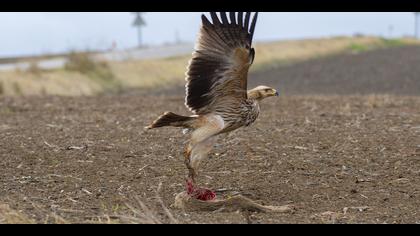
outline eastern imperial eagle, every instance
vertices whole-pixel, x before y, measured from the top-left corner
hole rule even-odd
[[[186,73],[186,94],[185,105],[194,114],[190,116],[181,116],[168,111],[154,121],[147,129],[151,129],[166,126],[180,127],[192,130],[190,140],[185,150],[185,162],[189,171],[189,176],[187,182],[187,192],[198,199],[203,200],[211,200],[215,198],[215,193],[209,190],[194,187],[200,161],[207,157],[213,146],[217,135],[230,132],[244,126],[248,126],[256,120],[260,112],[259,102],[265,98],[278,95],[276,90],[266,86],[260,86],[247,91],[247,83],[248,71],[254,60],[255,52],[252,43],[258,13],[255,13],[251,22],[251,13],[247,11],[245,15],[241,12],[237,13],[231,12],[228,17],[225,12],[220,13],[220,20],[216,13],[210,12],[212,23],[203,14],[201,28],[194,52]]]

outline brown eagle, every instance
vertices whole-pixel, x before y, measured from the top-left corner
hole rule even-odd
[[[252,21],[250,12],[229,13],[229,17],[225,12],[220,12],[220,18],[215,12],[210,13],[212,22],[204,15],[202,15],[202,25],[196,45],[186,73],[186,92],[185,105],[194,114],[190,116],[182,116],[170,112],[166,112],[145,129],[150,129],[167,126],[179,127],[189,129],[191,135],[190,140],[185,150],[185,162],[189,171],[187,182],[187,192],[192,196],[201,200],[211,200],[215,198],[215,192],[194,186],[200,162],[205,158],[214,146],[217,135],[230,132],[244,126],[248,126],[256,120],[260,111],[259,102],[265,98],[279,95],[276,90],[266,86],[260,86],[247,91],[247,83],[248,71],[255,58],[255,51],[252,47],[252,42],[257,19],[258,13],[253,14]]]

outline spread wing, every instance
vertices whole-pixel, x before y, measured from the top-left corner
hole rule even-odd
[[[251,13],[247,12],[245,15],[240,11],[237,15],[233,12],[229,13],[230,23],[225,12],[220,13],[221,22],[216,12],[210,13],[212,19],[212,23],[207,19],[205,15],[202,15],[202,26],[200,30],[198,41],[186,74],[187,77],[185,105],[195,114],[205,114],[230,105],[234,106],[247,98],[247,78],[249,68],[253,62],[255,54],[254,50],[251,46],[258,13],[255,13],[251,22]]]

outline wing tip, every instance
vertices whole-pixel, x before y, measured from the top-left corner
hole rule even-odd
[[[250,37],[251,43],[254,35],[256,24],[258,17],[258,12],[256,12],[253,17],[249,31]]]
[[[211,26],[212,24],[209,20],[205,15],[206,14],[202,14],[201,16],[202,22],[204,26]]]
[[[219,19],[219,17],[218,17],[216,12],[210,12],[210,15],[212,19],[213,23],[213,25],[220,25],[221,23]]]

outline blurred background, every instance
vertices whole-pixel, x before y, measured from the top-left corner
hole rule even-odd
[[[40,95],[44,94],[69,95],[92,95],[105,92],[156,87],[162,88],[183,83],[183,75],[201,23],[199,12],[95,12],[53,13],[35,12],[29,13],[9,12],[0,14],[0,30],[2,37],[0,47],[0,95]],[[370,13],[344,12],[312,13],[298,12],[290,13],[271,12],[260,14],[255,37],[257,52],[257,61],[252,71],[260,71],[282,65],[343,52],[358,53],[378,48],[417,44],[416,35],[418,31],[418,14],[412,12]]]

